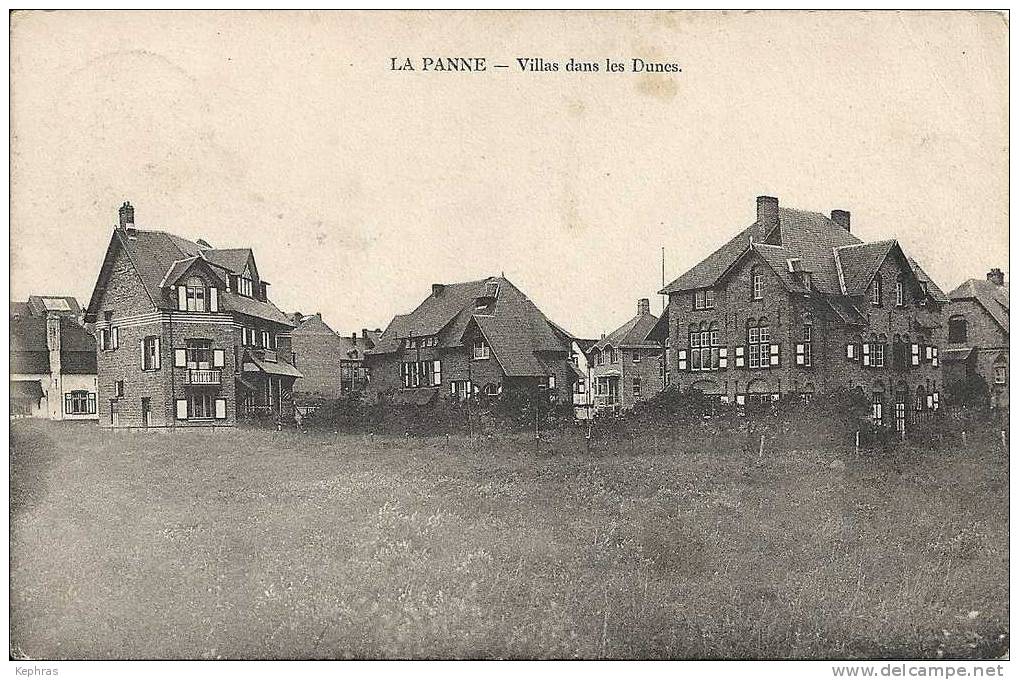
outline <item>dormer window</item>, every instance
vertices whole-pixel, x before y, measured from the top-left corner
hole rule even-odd
[[[185,293],[186,311],[193,311],[202,312],[206,311],[206,290],[205,283],[197,277],[191,277],[185,283]]]
[[[252,297],[253,287],[253,282],[251,278],[243,276],[238,276],[236,281],[237,293],[246,297]]]
[[[490,349],[486,342],[481,337],[473,342],[472,353],[472,358],[476,360],[490,359]]]

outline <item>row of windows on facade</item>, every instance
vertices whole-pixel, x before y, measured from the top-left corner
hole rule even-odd
[[[182,368],[206,370],[223,368],[225,364],[225,350],[213,348],[211,340],[197,339],[187,339],[185,348],[175,348],[173,352],[175,368]],[[141,369],[147,371],[161,370],[161,338],[157,336],[149,336],[142,339],[141,344]]]
[[[623,350],[619,350],[609,347],[604,350],[599,352],[595,352],[593,357],[595,365],[617,364],[626,359],[627,352]],[[629,352],[631,363],[641,363],[642,357],[650,355],[640,349],[635,348]]]
[[[243,327],[241,337],[241,345],[266,349],[278,349],[278,336],[266,330],[258,331],[253,328]],[[119,349],[119,327],[101,328],[99,339],[100,349],[104,351],[111,351]],[[150,336],[143,339],[143,355],[149,347],[155,355],[154,361],[158,362],[158,350],[159,338],[155,336]]]
[[[218,312],[218,291],[216,287],[207,286],[204,281],[197,277],[191,277],[185,281],[184,285],[177,286],[177,307],[179,311],[204,312]],[[235,292],[239,295],[250,298],[254,298],[254,283],[251,278],[239,275],[229,275],[227,289]],[[264,297],[264,289],[261,296]]]
[[[704,289],[695,291],[692,297],[692,305],[694,310],[714,309],[715,305],[715,293],[713,289]],[[760,300],[764,298],[764,274],[759,268],[754,268],[751,273],[751,295],[753,300]],[[883,291],[882,276],[878,274],[871,283],[867,293],[870,303],[874,306],[883,306]],[[905,306],[906,291],[904,280],[897,280],[895,287],[895,306],[900,307]],[[809,272],[802,272],[804,287],[808,290],[812,290],[812,280]],[[922,303],[924,297],[919,297],[916,302]]]
[[[442,384],[442,360],[423,361],[401,362],[400,366],[402,383],[405,388],[434,387]],[[555,375],[548,375],[545,381],[545,386],[549,389],[555,389],[556,385]]]
[[[64,413],[67,415],[92,415],[96,414],[96,393],[85,390],[74,390],[64,394]]]

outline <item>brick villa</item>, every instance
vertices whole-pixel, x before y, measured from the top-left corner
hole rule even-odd
[[[735,403],[766,402],[791,393],[807,400],[813,395],[845,388],[860,388],[870,402],[873,421],[903,429],[907,423],[939,407],[941,390],[939,357],[942,329],[942,309],[949,299],[894,239],[865,243],[850,232],[850,212],[833,209],[830,218],[820,213],[781,208],[777,198],[762,196],[757,199],[756,221],[661,291],[670,297],[666,316],[651,337],[668,346],[670,381],[680,388],[693,388]]]
[[[390,394],[398,401],[424,404],[438,397],[461,400],[476,395],[497,396],[505,390],[541,390],[552,401],[572,403],[572,385],[578,378],[578,370],[570,360],[573,337],[546,318],[534,304],[506,278],[493,276],[481,280],[450,284],[433,284],[431,294],[412,312],[394,317],[365,359],[371,378],[368,389],[373,395]]]
[[[98,414],[101,427],[170,427],[234,425],[240,415],[261,415],[288,420],[293,414],[292,386],[301,373],[293,366],[290,342],[291,320],[268,299],[269,284],[261,278],[250,248],[217,249],[200,239],[196,243],[169,233],[135,228],[133,206],[123,203],[84,319],[94,327],[97,340]]]
[[[987,273],[986,279],[969,279],[950,292],[951,302],[948,307],[948,329],[945,356],[945,382],[950,385],[972,375],[979,375],[986,381],[989,390],[992,406],[1007,408],[1009,404],[1008,385],[1009,350],[1009,293],[1001,270],[996,268]]]
[[[597,412],[628,410],[636,403],[654,396],[664,388],[663,351],[662,345],[648,336],[659,321],[650,311],[649,299],[643,298],[637,301],[637,313],[623,325],[595,343],[588,353],[591,369],[594,393],[594,406]]]

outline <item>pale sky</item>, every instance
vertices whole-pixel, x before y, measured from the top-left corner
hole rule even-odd
[[[162,229],[218,247],[252,247],[275,304],[287,311],[319,312],[339,332],[386,326],[392,315],[409,311],[430,293],[430,283],[462,281],[503,272],[551,318],[581,337],[610,331],[634,314],[637,297],[649,297],[658,313],[662,246],[670,281],[753,221],[757,194],[778,195],[781,205],[827,213],[834,207],[851,210],[853,231],[864,240],[898,239],[945,291],[996,266],[1008,271],[1007,25],[1000,15],[988,13],[374,13],[54,13],[14,14],[12,34],[12,118],[11,295],[70,294],[87,303],[121,202],[133,202],[139,228]],[[389,57],[480,56],[512,68],[477,73],[393,72]],[[679,63],[682,74],[566,73],[569,58],[599,62],[637,58]],[[557,73],[521,73],[517,57],[539,57],[561,63]]]

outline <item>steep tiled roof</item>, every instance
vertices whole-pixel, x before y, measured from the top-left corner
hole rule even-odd
[[[244,269],[252,255],[252,250],[249,248],[235,248],[231,249],[208,249],[202,251],[202,256],[209,261],[222,267],[234,273],[243,273]]]
[[[49,373],[49,356],[47,342],[47,329],[45,317],[30,316],[10,320],[10,356],[12,373]],[[65,374],[96,374],[96,347],[94,337],[73,319],[64,317],[60,319],[61,355],[61,372]]]
[[[990,281],[978,279],[969,279],[950,292],[948,296],[952,300],[959,300],[972,299],[977,301],[1003,330],[1007,333],[1009,329],[1009,296],[1008,289],[1003,286],[998,286]]]
[[[881,265],[890,252],[897,244],[895,240],[885,240],[868,243],[863,243],[840,247],[836,251],[836,257],[842,272],[845,294],[852,296],[864,294]]]
[[[782,246],[793,256],[801,259],[805,270],[812,272],[815,287],[822,292],[837,292],[838,280],[832,257],[832,248],[861,242],[858,238],[820,213],[779,207],[779,233]],[[731,240],[660,291],[666,293],[710,287],[716,284],[718,280],[748,249],[752,240],[755,245],[776,241],[779,234],[773,234],[774,226],[756,221]]]
[[[572,336],[548,320],[526,296],[503,276],[445,285],[437,293],[430,296],[409,314],[395,316],[370,354],[382,354],[398,351],[404,338],[438,335],[440,347],[462,346],[464,332],[473,321],[484,335],[505,372],[512,376],[544,376],[551,372],[534,352],[569,352]],[[499,288],[496,298],[481,310],[476,307],[476,300],[485,295],[488,284],[498,284]]]
[[[949,298],[931,278],[926,273],[916,261],[911,256],[908,260],[918,280],[926,284],[929,294],[938,302],[944,304],[949,302]]]
[[[592,349],[600,351],[609,346],[616,348],[625,347],[653,347],[658,346],[655,342],[648,340],[648,336],[658,321],[658,317],[648,313],[643,313],[635,316],[604,338],[595,343]]]
[[[893,249],[903,253],[895,239],[864,244],[846,229],[820,213],[779,207],[779,226],[769,228],[758,221],[746,228],[731,240],[663,289],[662,293],[672,293],[714,286],[743,258],[753,253],[762,258],[791,292],[806,292],[804,279],[790,272],[790,260],[799,260],[800,270],[810,273],[813,290],[825,295],[838,315],[850,323],[859,323],[862,318],[848,298],[863,294],[883,261]],[[938,302],[946,302],[944,294],[915,261],[909,258],[909,264],[918,280],[926,283],[929,295]]]
[[[116,244],[125,249],[135,268],[149,297],[158,309],[173,309],[176,303],[165,286],[195,262],[195,257],[201,257],[217,267],[236,273],[241,273],[251,252],[248,248],[232,249],[205,249],[196,243],[167,232],[137,229],[129,239],[122,230],[115,230],[110,249]],[[270,301],[263,301],[224,291],[219,296],[220,307],[225,311],[233,311],[293,327],[291,320]],[[90,307],[90,317],[96,312],[91,308],[97,301],[95,296],[99,289],[98,284]],[[100,284],[104,275],[100,274]]]

